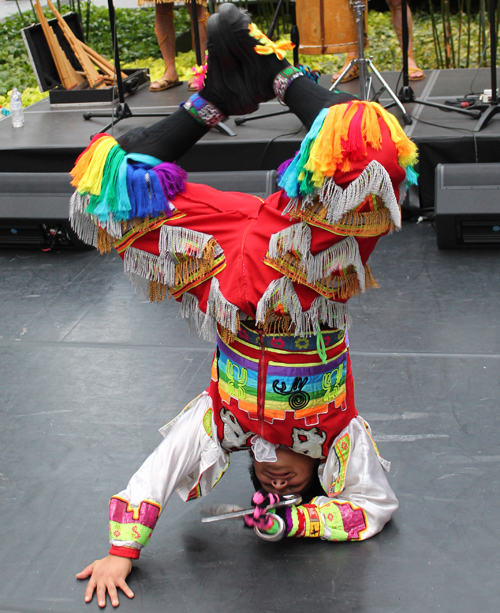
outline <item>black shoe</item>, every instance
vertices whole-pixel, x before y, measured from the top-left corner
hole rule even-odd
[[[250,114],[258,109],[258,102],[247,88],[243,74],[232,55],[224,51],[224,46],[218,43],[217,39],[219,35],[219,13],[211,16],[207,23],[208,40],[207,45],[208,56],[206,77],[204,88],[198,92],[200,96],[215,106],[226,116],[243,115]],[[238,14],[244,15],[236,9]]]
[[[230,72],[227,80],[233,79],[239,83],[243,79],[246,90],[254,102],[259,103],[270,100],[274,98],[273,83],[275,76],[282,70],[290,65],[286,59],[281,60],[273,53],[266,55],[259,55],[254,48],[262,43],[249,34],[250,17],[239,10],[232,3],[222,3],[218,9],[218,13],[210,17],[207,24],[209,41],[219,57],[224,58],[224,62]]]

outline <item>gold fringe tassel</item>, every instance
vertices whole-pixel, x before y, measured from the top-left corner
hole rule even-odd
[[[340,274],[333,274],[323,278],[313,283],[307,283],[306,278],[306,274],[301,267],[301,261],[293,254],[289,252],[282,256],[279,260],[275,260],[266,255],[265,262],[292,281],[305,285],[313,289],[323,296],[331,300],[347,300],[356,295],[361,293],[358,276],[355,270],[354,266],[349,266]],[[371,273],[369,266],[365,263],[365,290],[378,287],[378,285]],[[263,326],[267,326],[266,319]]]
[[[225,327],[218,323],[218,329],[219,335],[223,342],[228,345],[232,344],[236,338],[236,334],[229,329]],[[239,312],[236,315],[236,328],[237,332],[240,330],[241,324],[239,316]]]
[[[377,282],[374,278],[368,265],[369,264],[365,264],[365,283],[366,289],[374,288],[378,288],[379,286]]]
[[[370,237],[377,236],[394,231],[396,227],[391,217],[390,211],[384,206],[380,197],[376,196],[374,199],[371,195],[357,208],[360,208],[370,201],[370,210],[365,212],[348,211],[337,223],[331,224],[325,220],[328,212],[328,208],[318,200],[306,208],[298,211],[298,218],[312,225],[316,222],[323,228],[333,233],[345,236],[353,235],[354,236]]]
[[[150,281],[149,288],[149,296],[150,302],[160,302],[164,300],[167,294],[167,286],[163,284],[156,281]]]
[[[258,329],[261,329],[265,334],[282,335],[295,332],[295,325],[289,315],[278,315],[271,309],[269,309],[266,314],[263,322],[257,324]]]
[[[180,262],[175,266],[175,287],[185,285],[192,281],[194,276],[201,276],[205,273],[209,272],[214,266],[214,254],[217,243],[215,239],[211,238],[206,244],[201,258],[191,257]],[[185,254],[176,254],[179,259],[183,258]]]
[[[115,239],[104,230],[104,229],[100,227],[98,228],[97,243],[97,250],[102,254],[107,254],[111,253],[111,250]]]
[[[350,212],[343,216],[339,222],[331,227],[331,232],[342,235],[349,235],[365,237],[376,237],[393,231],[397,228],[392,220],[389,209],[383,208],[378,210],[362,213]]]

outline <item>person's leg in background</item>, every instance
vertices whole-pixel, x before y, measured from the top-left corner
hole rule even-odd
[[[424,79],[425,75],[421,69],[416,64],[413,54],[413,17],[409,6],[407,3],[407,16],[409,41],[408,46],[408,57],[409,79],[415,81]],[[402,21],[402,0],[386,0],[391,11],[392,19],[392,23],[402,49],[403,44]]]
[[[206,60],[205,56],[207,44],[207,22],[209,15],[206,5],[197,3],[197,15],[193,18],[191,1],[186,1],[186,6],[191,18],[191,23],[192,45],[195,50],[195,37],[194,28],[197,23],[199,35],[201,58],[201,65],[205,64]],[[197,91],[202,88],[199,85],[199,80],[196,75],[188,79],[188,89],[191,91]]]
[[[413,20],[411,10],[407,4],[408,36],[409,34],[408,55],[409,80],[417,81],[425,78],[425,74],[416,64],[413,54]],[[392,23],[401,47],[403,46],[402,31],[402,0],[386,0],[391,11]],[[353,51],[348,53],[343,67],[336,73],[332,77],[332,82],[336,81],[347,65],[351,60],[357,58],[357,52]],[[359,77],[359,66],[353,65],[342,81],[344,83]]]
[[[160,50],[165,66],[165,71],[162,77],[150,84],[150,90],[155,92],[164,90],[175,86],[180,85],[175,63],[175,30],[173,14],[173,2],[162,3],[158,1],[155,6],[155,30]]]

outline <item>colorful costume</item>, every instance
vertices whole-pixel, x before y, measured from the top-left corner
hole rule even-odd
[[[116,247],[137,293],[157,302],[167,296],[181,302],[181,316],[191,320],[203,337],[217,340],[210,387],[165,428],[169,435],[130,481],[128,488],[110,501],[112,553],[135,558],[149,539],[159,513],[175,488],[185,501],[203,495],[216,484],[228,465],[228,452],[252,447],[263,459],[270,459],[277,444],[320,460],[319,475],[326,495],[294,510],[289,536],[318,536],[327,540],[362,540],[380,531],[398,505],[382,471],[388,464],[379,457],[367,424],[357,415],[348,346],[348,299],[376,284],[366,263],[380,236],[400,226],[400,207],[406,183],[414,182],[415,146],[406,138],[395,118],[377,104],[356,100],[320,111],[295,158],[278,169],[281,190],[264,200],[245,194],[220,192],[206,186],[184,183],[184,173],[177,166],[140,154],[126,154],[112,137],[99,134],[78,160],[73,173],[76,191],[71,204],[72,224],[80,237],[104,252]],[[184,107],[193,116],[204,111],[193,100]]]

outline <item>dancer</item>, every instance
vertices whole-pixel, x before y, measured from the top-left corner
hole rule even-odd
[[[113,246],[124,259],[125,271],[139,294],[155,301],[171,296],[181,302],[181,316],[190,319],[203,336],[216,341],[210,386],[161,431],[165,438],[121,492],[110,500],[110,554],[85,568],[77,577],[90,579],[84,596],[88,603],[96,590],[99,607],[105,606],[106,591],[114,607],[118,605],[117,587],[132,598],[126,579],[143,546],[148,543],[157,520],[174,490],[187,502],[208,493],[226,471],[230,453],[247,449],[252,455],[257,492],[253,498],[254,512],[245,522],[269,537],[318,537],[327,541],[362,540],[380,532],[399,504],[384,475],[389,466],[376,449],[369,426],[356,412],[347,331],[349,320],[346,300],[375,284],[366,262],[379,237],[400,226],[400,208],[405,182],[414,182],[415,147],[405,136],[395,118],[374,102],[359,101],[344,93],[333,93],[315,84],[285,60],[283,47],[271,42],[234,5],[226,4],[208,21],[208,69],[205,87],[174,114],[149,128],[133,130],[118,140],[99,134],[78,160],[72,173],[77,190],[69,208],[73,226],[82,239],[107,252]],[[290,108],[309,130],[296,157],[279,168],[281,190],[263,201],[251,195],[220,192],[209,187],[185,182],[184,172],[174,163],[212,127],[227,116],[250,113],[275,95]],[[284,509],[280,520],[270,510],[288,494],[300,494],[306,503]]]
[[[419,81],[424,79],[425,75],[422,69],[418,67],[415,60],[413,50],[413,20],[411,10],[407,4],[408,40],[408,79],[414,81]],[[402,0],[387,0],[391,13],[392,23],[400,44],[403,49],[402,11]],[[352,51],[347,53],[346,61],[341,69],[332,76],[332,82],[336,81],[352,59],[356,59],[358,55],[356,51]],[[359,64],[354,64],[346,74],[341,82],[349,82],[359,77]]]
[[[150,83],[150,91],[157,92],[181,85],[176,69],[175,58],[176,54],[175,39],[175,29],[173,12],[174,8],[174,1],[166,2],[162,0],[155,0],[155,31],[159,47],[165,66],[165,71],[161,78]],[[206,42],[206,22],[208,15],[206,8],[206,0],[197,0],[197,14],[193,15],[191,2],[186,0],[185,4],[191,18],[192,37],[194,42],[194,29],[196,25],[199,29],[201,58],[205,58]],[[194,92],[198,89],[198,78],[194,76],[188,80],[188,88]],[[147,4],[152,0],[138,0],[139,5]]]

